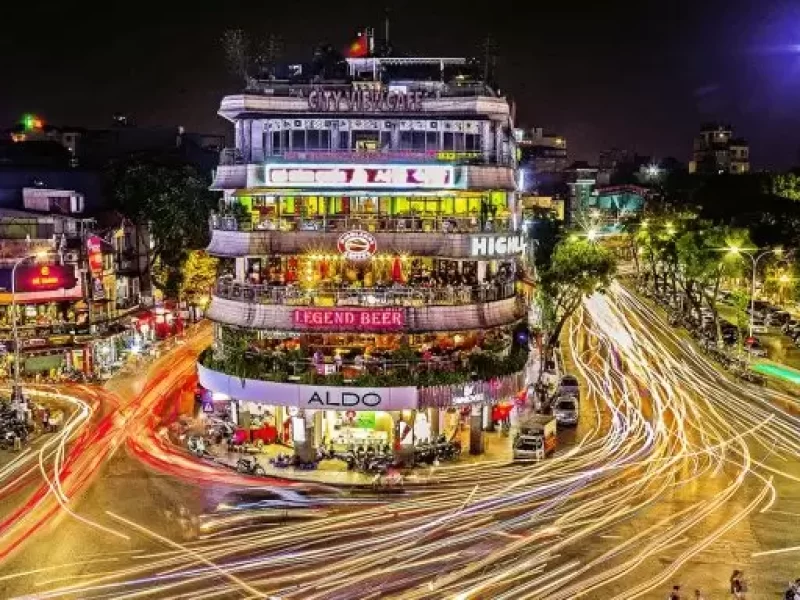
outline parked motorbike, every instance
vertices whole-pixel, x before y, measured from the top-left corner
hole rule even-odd
[[[292,466],[294,463],[294,457],[283,453],[279,453],[275,458],[270,459],[270,463],[274,466],[278,468],[286,468]]]
[[[248,475],[265,476],[266,474],[264,469],[255,458],[245,458],[243,457],[238,460],[236,467],[237,472]]]
[[[187,446],[190,452],[195,455],[199,457],[206,455],[207,449],[205,439],[199,436],[191,436],[188,441]]]

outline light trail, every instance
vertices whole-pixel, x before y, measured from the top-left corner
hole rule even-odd
[[[181,545],[163,538],[168,550],[134,555],[120,568],[83,573],[66,586],[50,574],[38,598],[178,598],[279,597],[283,600],[335,600],[351,598],[428,598],[567,599],[600,596],[621,599],[651,597],[701,554],[735,538],[737,527],[780,512],[781,490],[776,481],[799,481],[790,468],[800,455],[800,419],[782,407],[792,403],[786,395],[732,381],[665,324],[658,312],[616,284],[608,294],[590,297],[568,327],[569,352],[587,388],[578,443],[535,465],[463,464],[429,470],[430,486],[374,505],[341,505],[341,511],[287,526],[242,532],[233,529]],[[170,373],[140,390],[140,401],[121,407],[125,416],[115,427],[116,440],[152,468],[197,484],[247,481],[190,459],[159,434],[161,402],[192,366],[175,358]],[[751,553],[753,557],[789,555],[798,548],[783,546]],[[153,531],[127,517],[115,514],[113,519],[133,532]],[[35,572],[12,575],[35,578]]]

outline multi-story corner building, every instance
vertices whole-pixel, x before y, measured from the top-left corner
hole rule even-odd
[[[493,408],[511,402],[524,387],[528,342],[520,323],[525,313],[517,280],[524,267],[525,246],[515,192],[516,148],[508,101],[484,82],[468,60],[447,58],[368,58],[346,58],[343,78],[308,83],[308,79],[262,81],[244,93],[225,97],[218,112],[235,128],[235,148],[224,151],[212,188],[223,192],[225,210],[212,218],[209,254],[230,260],[230,274],[218,281],[207,315],[215,324],[215,342],[199,365],[200,383],[209,390],[229,396],[240,423],[258,422],[286,444],[405,444],[439,434],[455,436],[462,419],[471,423],[471,449],[482,450],[481,427],[491,421]]]
[[[746,173],[750,171],[749,145],[745,139],[733,137],[733,131],[731,125],[712,123],[703,125],[699,135],[694,139],[692,159],[689,164],[689,173],[716,174],[728,173],[733,174]]]
[[[92,374],[115,356],[115,351],[103,339],[110,322],[116,317],[115,300],[116,283],[113,255],[108,244],[95,233],[95,221],[83,215],[84,199],[80,192],[36,187],[22,189],[22,209],[0,208],[0,347],[4,349],[1,373],[9,374],[12,367],[13,329],[12,289],[14,293],[23,374],[47,373],[65,368]],[[38,260],[33,254],[47,252],[46,260]],[[12,287],[12,271],[17,264],[15,283]]]

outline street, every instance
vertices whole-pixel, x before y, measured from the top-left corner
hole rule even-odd
[[[800,468],[796,465],[798,419],[781,408],[791,401],[776,392],[735,383],[727,379],[638,299],[616,285],[610,295],[589,298],[569,334],[573,360],[589,387],[574,444],[535,466],[483,463],[438,467],[436,484],[373,504],[343,506],[312,522],[217,532],[194,540],[183,536],[176,514],[199,515],[231,489],[232,475],[202,464],[174,473],[159,465],[158,453],[147,446],[146,418],[163,386],[174,385],[191,370],[193,353],[204,341],[202,333],[138,375],[114,384],[120,399],[138,389],[137,400],[122,401],[115,414],[127,416],[93,462],[93,474],[67,505],[75,517],[44,500],[25,517],[25,543],[4,562],[5,597],[70,598],[112,597],[197,598],[278,597],[283,598],[571,598],[587,594],[619,599],[663,597],[674,583],[701,589],[712,598],[723,597],[731,570],[744,569],[753,598],[777,597],[786,581],[797,576],[794,525],[800,510]],[[144,448],[151,461],[139,462],[136,447]],[[5,528],[0,539],[6,547],[14,539]],[[112,451],[124,436],[129,451]],[[39,531],[34,520],[47,516]]]

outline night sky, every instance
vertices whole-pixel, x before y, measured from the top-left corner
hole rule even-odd
[[[538,125],[567,136],[571,158],[595,161],[599,151],[617,146],[657,157],[673,156],[687,162],[694,134],[701,122],[716,119],[732,122],[736,134],[749,138],[754,168],[800,165],[800,2],[769,0],[556,1],[490,2],[428,0],[424,2],[386,2],[392,10],[391,38],[397,50],[424,55],[473,55],[489,31],[497,40],[500,83],[516,102],[519,125]],[[0,128],[14,124],[25,111],[40,114],[48,123],[104,127],[115,111],[126,112],[142,125],[184,125],[188,130],[230,133],[226,123],[215,114],[222,94],[237,91],[237,82],[226,70],[219,41],[224,28],[242,28],[254,35],[274,32],[284,38],[286,60],[306,60],[317,42],[328,41],[343,49],[357,28],[370,25],[382,32],[384,3],[289,1],[232,2],[110,2],[93,9],[64,1],[15,4],[1,8],[0,61]]]

